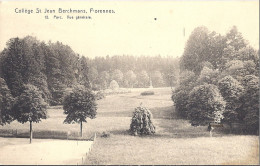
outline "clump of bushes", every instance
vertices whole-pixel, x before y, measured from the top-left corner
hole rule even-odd
[[[131,134],[136,135],[147,135],[154,134],[155,132],[155,127],[152,122],[152,114],[149,109],[140,106],[140,107],[135,108],[135,112],[134,110],[131,122],[130,129]]]
[[[216,123],[220,123],[223,118],[223,113],[226,103],[220,93],[217,87],[217,86],[210,84],[205,84],[198,86],[194,87],[190,93],[189,94],[189,99],[188,97],[189,102],[187,107],[188,107],[189,112],[188,113],[188,118],[193,126],[204,125],[209,124],[207,123],[213,121]]]
[[[105,94],[101,91],[99,91],[95,94],[96,100],[100,100],[104,98],[105,98]]]
[[[154,92],[152,91],[145,91],[140,94],[144,96],[147,95],[154,95]]]
[[[109,132],[105,132],[105,130],[101,135],[102,138],[109,138],[110,137],[110,133]]]

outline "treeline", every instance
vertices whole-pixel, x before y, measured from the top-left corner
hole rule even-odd
[[[149,87],[151,83],[153,87],[175,86],[177,82],[179,70],[179,59],[168,56],[166,57],[162,57],[159,55],[154,57],[144,56],[139,56],[139,57],[127,55],[116,56],[96,57],[93,59],[88,59],[89,69],[89,79],[91,84],[94,89],[104,89],[109,88],[111,81],[115,80],[119,85],[119,87],[131,88],[136,87]]]
[[[42,42],[31,36],[28,36],[24,38],[13,38],[8,41],[5,49],[1,52],[0,61],[0,77],[6,82],[0,85],[7,85],[13,97],[17,97],[21,95],[25,85],[30,84],[36,86],[40,91],[44,100],[52,105],[61,104],[66,92],[66,88],[71,88],[78,84],[83,85],[86,87],[90,87],[88,76],[88,66],[86,58],[75,53],[70,47],[59,42],[54,43],[50,42],[46,43]]]
[[[206,27],[199,27],[194,30],[187,41],[185,49],[180,61],[180,66],[181,70],[179,84],[173,93],[172,99],[173,99],[176,109],[180,116],[189,119],[192,125],[205,125],[211,122],[232,124],[233,123],[242,123],[247,131],[251,133],[257,133],[259,129],[259,51],[252,48],[237,29],[235,25],[227,34],[223,36],[213,31],[214,32],[209,31]]]
[[[172,86],[176,85],[179,71],[179,62],[178,58],[155,56],[157,57],[141,56],[138,57],[127,55],[118,56],[96,57],[92,59],[80,56],[76,53],[67,45],[65,45],[60,42],[50,42],[46,43],[38,40],[34,37],[28,36],[23,38],[13,38],[8,41],[5,48],[0,54],[0,76],[4,82],[0,85],[6,85],[14,98],[20,96],[23,90],[25,85],[30,84],[37,87],[40,91],[44,100],[51,105],[55,105],[62,104],[63,99],[67,92],[77,85],[82,85],[93,90],[101,90],[109,88],[113,88],[115,84],[120,87],[126,88],[141,87],[148,87],[152,84],[153,87]]]

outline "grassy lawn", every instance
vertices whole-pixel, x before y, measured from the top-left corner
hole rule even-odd
[[[113,135],[109,138],[99,138],[87,159],[86,164],[129,164],[142,165],[151,164],[149,165],[158,164],[162,165],[204,164],[258,164],[258,149],[256,148],[258,145],[258,138],[253,136],[243,136],[221,137],[210,138],[206,137],[188,138],[146,137],[148,138],[134,137],[126,135]]]
[[[214,137],[210,138],[206,126],[202,127],[193,127],[186,120],[180,119],[175,115],[173,104],[171,100],[171,88],[152,89],[156,94],[149,96],[141,96],[140,93],[148,89],[132,89],[130,93],[114,95],[110,95],[103,99],[98,101],[98,110],[97,118],[90,120],[83,124],[84,135],[89,137],[97,132],[97,139],[93,146],[92,150],[88,155],[85,164],[128,164],[132,165],[155,164],[168,164],[172,165],[179,164],[258,164],[259,157],[258,140],[258,136],[250,136],[228,135],[216,131],[213,135]],[[153,114],[153,121],[156,128],[156,134],[151,136],[142,137],[129,135],[128,131],[132,114],[134,108],[140,105],[140,102],[144,106],[149,108]],[[61,108],[57,107],[53,107],[48,110],[49,118],[37,124],[33,124],[34,131],[41,130],[72,131],[79,131],[79,124],[62,124],[65,117]],[[0,126],[0,129],[8,129],[29,130],[29,123],[21,124],[13,121],[10,125]],[[106,138],[100,137],[103,131],[110,132],[110,137]],[[3,147],[10,143],[6,143]]]
[[[193,127],[185,120],[179,119],[175,116],[171,98],[171,92],[170,88],[167,89],[155,89],[155,95],[147,96],[141,96],[140,93],[146,89],[136,90],[129,94],[123,94],[116,96],[109,96],[104,100],[100,100],[99,117],[106,117],[103,128],[111,133],[110,138],[104,138],[98,137],[93,149],[88,156],[85,164],[130,164],[139,165],[150,164],[209,164],[258,164],[258,136],[246,136],[226,135],[216,131],[213,135],[214,137],[210,138],[206,127]],[[131,115],[135,107],[139,106],[141,102],[152,111],[156,128],[156,134],[152,136],[141,137],[137,136],[130,136],[127,131],[129,128]]]

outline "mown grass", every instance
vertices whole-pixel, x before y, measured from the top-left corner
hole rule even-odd
[[[127,135],[113,135],[109,138],[99,138],[95,144],[93,149],[88,156],[85,164],[116,164],[121,165],[125,164],[146,165],[155,165],[160,164],[160,165],[207,164],[222,164],[226,163],[239,164],[243,163],[252,164],[258,164],[258,156],[259,152],[256,148],[258,144],[257,138],[253,136],[248,136],[216,137],[210,138],[206,137],[190,138],[181,138],[177,139],[161,137],[135,137]]]

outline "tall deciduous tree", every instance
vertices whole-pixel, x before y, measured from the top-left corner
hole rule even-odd
[[[46,108],[47,110],[47,104],[42,97],[41,93],[35,86],[29,84],[25,85],[24,84],[23,90],[20,96],[18,97],[17,98],[13,107],[14,118],[18,120],[18,122],[23,123],[29,122],[30,124],[30,144],[32,141],[33,134],[32,127],[32,123],[34,122],[38,123],[42,120],[40,119],[46,119],[47,117],[47,113]]]
[[[117,69],[113,71],[111,77],[111,79],[116,81],[121,87],[122,83],[124,76],[122,72],[120,71],[122,70]]]
[[[147,87],[149,84],[149,77],[148,73],[144,70],[141,71],[141,72],[137,74],[137,79],[139,87]]]
[[[79,69],[79,83],[87,88],[90,88],[89,73],[89,69],[87,61],[87,60],[84,56],[82,57],[81,57],[79,61],[80,61],[79,64],[80,62]]]
[[[136,77],[135,73],[131,70],[128,70],[125,74],[124,80],[127,82],[128,86],[128,87],[133,88],[134,85],[136,81]]]
[[[99,74],[96,68],[94,67],[90,67],[88,73],[88,77],[90,81],[91,85],[92,88],[95,89],[97,88],[98,78],[98,74]]]
[[[5,80],[2,78],[0,78],[0,125],[5,125],[3,124],[9,123],[14,119],[11,111],[13,102],[14,100],[9,89],[6,84]]]
[[[233,47],[235,51],[237,51],[242,48],[246,47],[248,45],[247,40],[246,42],[241,33],[242,32],[239,32],[236,26],[233,26],[230,30],[226,35],[226,42],[229,46]]]
[[[194,29],[187,42],[183,55],[181,59],[181,67],[184,69],[192,71],[196,74],[199,74],[200,70],[199,65],[203,60],[204,62],[205,57],[209,56],[209,51],[208,47],[209,39],[209,32],[207,28],[205,27],[199,27]]]
[[[92,119],[96,117],[97,112],[97,106],[95,96],[90,90],[80,86],[73,88],[73,92],[66,96],[64,100],[64,106],[63,104],[64,114],[66,114],[67,115],[65,121],[64,119],[64,123],[80,123],[80,132],[81,138],[83,135],[82,130],[83,122],[87,122],[87,118],[91,118]]]
[[[60,68],[61,65],[58,54],[57,49],[54,44],[50,43],[48,45],[42,44],[42,48],[43,47],[46,59],[46,68],[49,70],[46,70],[47,80],[48,86],[52,96],[51,98],[52,98],[50,103],[53,105],[62,104],[62,102],[64,95],[65,86],[62,74],[61,67]]]
[[[152,82],[153,86],[157,87],[161,87],[164,86],[164,82],[162,73],[159,71],[154,71],[151,75]]]
[[[3,56],[3,66],[4,66],[2,71],[3,73],[3,77],[11,91],[12,95],[15,97],[19,96],[21,94],[23,85],[25,81],[27,78],[25,73],[27,69],[27,62],[25,61],[26,55],[24,50],[27,46],[25,42],[19,38],[11,38],[7,43],[7,48]]]
[[[99,76],[99,81],[101,85],[102,89],[104,89],[108,88],[109,84],[110,76],[108,72],[106,71],[102,71]]]
[[[3,67],[2,74],[7,83],[7,84],[11,91],[14,96],[15,97],[20,95],[24,84],[30,84],[34,85],[40,89],[45,100],[49,99],[49,92],[47,84],[47,78],[45,74],[45,56],[39,41],[35,37],[28,36],[20,40],[19,38],[10,39],[7,45],[7,49],[3,52],[2,63]]]

